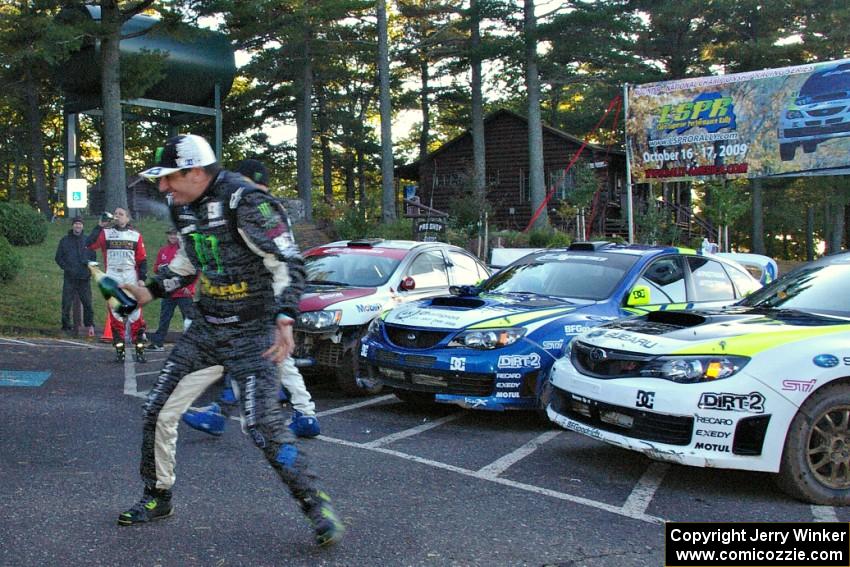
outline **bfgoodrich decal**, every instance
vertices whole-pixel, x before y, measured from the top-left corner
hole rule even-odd
[[[748,394],[722,393],[716,393],[706,392],[701,395],[699,400],[698,407],[702,409],[708,409],[726,411],[760,413],[764,413],[764,408],[765,396],[758,392],[752,392]]]

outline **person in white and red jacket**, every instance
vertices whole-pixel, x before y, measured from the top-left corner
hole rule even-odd
[[[178,289],[166,297],[162,299],[159,322],[156,332],[151,335],[151,341],[147,348],[151,351],[164,351],[163,345],[175,308],[179,308],[184,321],[184,328],[194,317],[194,311],[193,300],[195,292],[195,282],[189,285]],[[163,266],[167,266],[174,258],[181,246],[177,230],[173,227],[167,230],[167,244],[161,247],[157,254],[154,267],[154,273],[158,272]]]
[[[91,250],[102,250],[106,274],[114,279],[120,284],[129,284],[136,285],[144,281],[147,274],[146,250],[141,233],[130,225],[130,214],[126,209],[119,207],[114,210],[114,217],[112,221],[102,219],[86,239],[86,244]],[[136,342],[136,360],[144,363],[144,338],[146,326],[142,313],[141,306],[129,315],[127,319],[131,326],[131,338]],[[124,321],[108,308],[108,318],[118,361],[123,361],[125,329]]]

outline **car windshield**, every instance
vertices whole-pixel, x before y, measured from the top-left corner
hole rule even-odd
[[[499,293],[528,293],[572,299],[597,300],[607,299],[639,257],[622,254],[595,254],[591,252],[544,252],[525,259],[508,267],[486,281],[483,286],[484,292]]]
[[[850,264],[825,264],[796,271],[778,280],[771,285],[752,294],[739,303],[743,306],[766,308],[788,309],[850,317]]]
[[[799,96],[804,99],[813,99],[834,92],[836,97],[843,93],[850,91],[850,66],[842,65],[835,68],[815,73],[804,83],[800,90]]]
[[[305,263],[308,284],[346,285],[353,286],[373,287],[385,284],[400,263],[400,259],[379,255],[371,249],[366,254],[347,248],[342,248],[338,251],[327,249],[321,254],[309,255],[305,257]]]

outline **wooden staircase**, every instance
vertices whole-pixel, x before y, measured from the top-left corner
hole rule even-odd
[[[293,225],[296,241],[299,247],[302,252],[310,248],[331,242],[336,239],[331,237],[322,229],[314,223],[301,221]]]

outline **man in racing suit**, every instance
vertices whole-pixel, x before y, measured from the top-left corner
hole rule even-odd
[[[312,438],[320,435],[320,426],[315,410],[315,405],[305,384],[304,379],[291,356],[289,356],[278,366],[278,374],[285,393],[293,410],[289,427],[298,437]],[[217,436],[222,434],[225,428],[226,416],[217,402],[207,406],[189,409],[182,419],[188,425],[200,431]],[[250,179],[258,187],[264,191],[269,192],[269,178],[268,171],[262,162],[254,159],[245,159],[238,164],[235,171]],[[224,394],[220,398],[226,400]]]
[[[172,219],[185,244],[167,268],[155,274],[145,286],[124,285],[143,304],[191,283],[198,272],[200,292],[198,315],[174,347],[144,405],[142,456],[140,470],[144,485],[142,500],[118,517],[118,525],[133,525],[171,516],[171,490],[175,480],[175,452],[179,419],[194,400],[226,371],[241,391],[240,402],[248,434],[295,498],[314,529],[319,546],[339,541],[345,529],[332,509],[329,497],[315,487],[303,451],[296,446],[294,434],[287,428],[277,398],[276,366],[294,349],[292,325],[304,283],[303,261],[293,241],[288,218],[278,202],[240,175],[221,169],[209,144],[197,135],[182,135],[169,139],[158,155],[158,164],[140,175],[158,179],[160,191],[170,196]]]
[[[102,219],[86,239],[86,245],[93,250],[102,250],[105,273],[121,284],[136,284],[144,280],[146,275],[146,250],[141,233],[131,227],[129,211],[119,206],[114,212],[114,222]],[[146,325],[140,307],[128,316],[127,320],[130,324],[131,339],[136,342],[136,360],[144,363],[144,337]],[[124,361],[125,325],[123,319],[108,308],[107,319],[111,329],[117,360]]]

